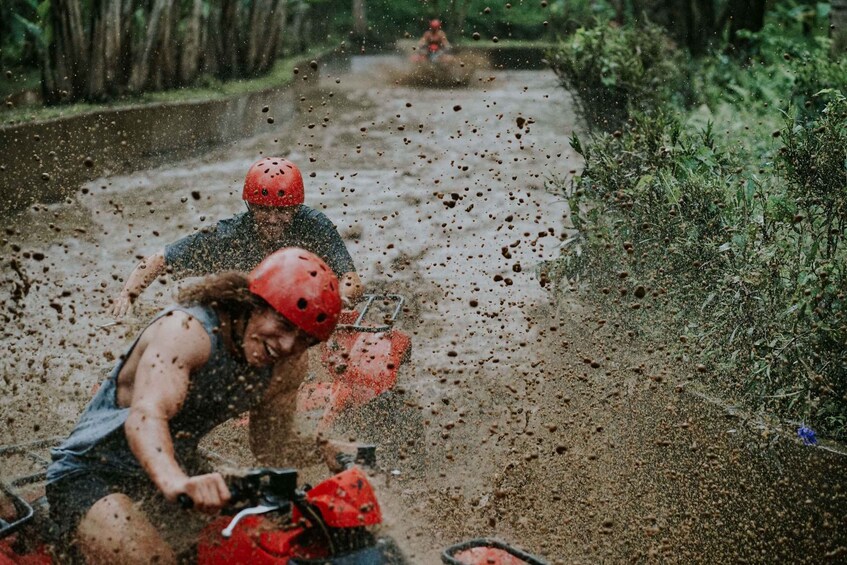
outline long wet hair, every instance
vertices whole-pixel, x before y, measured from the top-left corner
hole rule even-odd
[[[263,299],[249,290],[249,285],[246,273],[238,271],[225,271],[218,274],[205,277],[202,281],[182,289],[178,295],[178,302],[185,305],[198,305],[211,307],[221,314],[226,314],[232,320],[248,317],[254,311],[270,308],[269,304]]]

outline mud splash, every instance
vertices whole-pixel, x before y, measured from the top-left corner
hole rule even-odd
[[[670,561],[821,559],[845,546],[845,460],[768,438],[666,383],[684,382],[684,371],[648,344],[635,343],[599,322],[600,316],[575,295],[556,309],[537,278],[535,265],[554,256],[566,229],[567,205],[545,190],[545,179],[580,167],[566,140],[576,121],[567,95],[546,71],[484,71],[465,88],[411,88],[400,86],[382,70],[398,61],[374,57],[353,60],[352,72],[325,71],[318,89],[302,97],[300,114],[271,132],[194,159],[134,174],[94,181],[67,202],[29,209],[6,229],[6,255],[18,263],[4,266],[4,340],[10,353],[2,360],[1,443],[66,433],[97,383],[145,318],[170,300],[176,285],[167,279],[152,285],[131,319],[109,327],[108,302],[139,258],[188,232],[241,210],[240,186],[249,164],[261,155],[283,154],[301,165],[307,180],[307,204],[324,209],[343,234],[366,284],[406,295],[412,305],[404,327],[414,338],[412,363],[400,377],[407,407],[418,413],[421,432],[380,479],[380,498],[390,519],[387,527],[418,563],[437,563],[440,549],[469,536],[498,536],[559,563],[659,559]],[[243,431],[229,426],[211,440],[222,455],[247,460]]]

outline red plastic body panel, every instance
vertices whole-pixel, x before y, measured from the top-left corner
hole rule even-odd
[[[209,524],[202,532],[198,544],[198,565],[238,565],[242,564],[261,565],[286,565],[291,558],[318,559],[326,557],[326,550],[319,547],[306,547],[299,544],[304,528],[298,527],[287,529],[281,528],[277,522],[262,516],[251,516],[243,519],[235,529],[229,540],[222,537],[221,532],[229,522],[229,518],[223,517]]]
[[[372,487],[363,471],[357,467],[353,467],[320,483],[309,491],[306,497],[309,502],[319,510],[326,524],[334,528],[349,528],[365,526],[372,526],[382,522],[381,511]],[[295,507],[291,520],[296,524],[302,516]]]
[[[264,550],[259,546],[258,541],[263,533],[273,530],[275,526],[269,519],[259,516],[251,516],[243,519],[229,539],[222,538],[221,531],[229,524],[230,518],[222,517],[209,524],[201,533],[198,543],[198,565],[220,565],[242,563],[249,563],[255,565],[286,565],[291,555],[273,555]]]

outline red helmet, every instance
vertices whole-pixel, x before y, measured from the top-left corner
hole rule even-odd
[[[304,186],[302,176],[296,165],[286,159],[269,157],[254,163],[249,170],[245,180],[242,197],[247,203],[263,206],[280,207],[301,205],[304,201]]]
[[[265,258],[248,276],[249,290],[264,299],[280,314],[303,331],[322,341],[326,341],[335,329],[341,308],[338,280],[330,268],[317,256],[300,248],[288,247],[277,251]]]
[[[435,19],[431,20],[429,25],[432,30],[439,30],[441,27],[441,23],[439,19]]]

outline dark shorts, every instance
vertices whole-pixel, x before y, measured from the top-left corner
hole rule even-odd
[[[57,545],[71,555],[76,555],[75,538],[79,523],[90,509],[101,499],[112,494],[120,493],[130,498],[147,517],[151,524],[178,555],[184,555],[195,543],[198,534],[212,517],[197,512],[181,510],[176,504],[168,503],[148,477],[116,473],[84,471],[48,484],[45,490],[50,508],[50,516],[54,529],[51,536]]]
[[[58,525],[57,533],[63,542],[68,543],[72,540],[80,521],[95,503],[108,495],[118,493],[125,494],[134,501],[160,497],[154,484],[148,478],[114,473],[85,472],[78,473],[46,485],[46,495],[49,503],[51,521]]]

